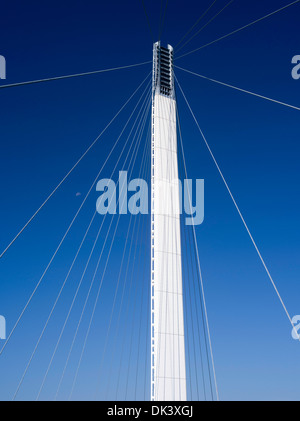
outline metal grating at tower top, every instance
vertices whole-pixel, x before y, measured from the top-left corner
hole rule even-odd
[[[161,94],[174,99],[175,98],[174,87],[173,62],[173,47],[169,45],[165,48],[160,45],[160,40],[154,44],[153,53],[153,91],[157,92]]]

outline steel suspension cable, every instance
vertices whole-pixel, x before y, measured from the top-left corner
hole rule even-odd
[[[78,250],[73,260],[70,268],[64,281],[57,297],[55,301],[48,317],[41,333],[31,356],[23,374],[19,383],[16,391],[14,395],[13,400],[15,399],[20,388],[34,356],[36,352],[40,342],[43,336],[60,297],[66,284],[73,267],[77,259],[80,250],[93,221],[98,211],[95,211],[92,218],[87,230]],[[123,133],[134,113],[147,89],[149,84],[148,84],[136,105],[129,118],[121,133],[117,139],[104,163],[101,168],[94,181],[85,199],[90,193],[94,185],[109,159],[118,143]],[[79,286],[76,292],[76,297],[80,287],[83,279],[83,275],[80,282]],[[98,239],[102,226],[101,226],[97,238]],[[116,164],[115,168],[113,172],[115,171],[117,164]],[[119,158],[120,159],[122,152]]]
[[[111,310],[109,322],[105,340],[104,347],[100,364],[99,373],[96,389],[94,396],[94,400],[98,399],[97,398],[98,388],[99,390],[101,379],[101,374],[107,347],[111,328],[112,321],[116,303],[117,296],[119,289],[121,277],[122,269],[123,269],[124,261],[127,249],[128,240],[132,222],[132,219],[133,215],[131,214],[126,236],[125,243],[122,255],[120,267],[116,286],[115,291],[112,308]]]
[[[204,370],[204,366],[203,359],[201,343],[200,331],[199,322],[198,307],[196,301],[195,281],[194,270],[194,263],[192,257],[192,253],[190,229],[184,226],[182,229],[184,233],[185,243],[189,245],[189,252],[186,248],[186,253],[190,258],[191,272],[191,276],[193,280],[193,287],[196,312],[196,316],[197,326],[199,345],[200,359],[202,378],[202,382],[204,395],[204,399],[207,400]],[[202,322],[203,332],[205,343],[206,356],[207,360],[209,376],[210,384],[211,391],[212,391],[212,387],[210,373],[209,361],[207,344],[204,317],[202,301],[199,293],[200,304],[201,308],[201,318]],[[183,149],[183,143],[181,127],[179,116],[178,108],[176,104],[176,110],[178,125],[178,130],[180,139],[180,143]],[[187,264],[188,280],[189,280],[190,273],[189,266],[188,258],[186,255]],[[188,235],[186,234],[186,230],[188,230]]]
[[[129,355],[127,367],[126,383],[125,394],[125,400],[127,400],[128,389],[130,368],[132,353],[132,348],[134,333],[134,322],[136,319],[135,315],[136,311],[137,298],[138,288],[138,282],[136,282],[134,297],[134,301],[132,311],[132,319],[130,343]],[[145,221],[145,217],[144,217],[141,225],[141,214],[139,217],[135,248],[133,260],[132,265],[131,275],[131,279],[130,283],[132,283],[135,268],[140,268],[141,256],[142,247],[139,247],[138,259],[136,264],[136,256],[138,244],[138,239],[143,238],[140,235],[140,227],[143,233],[143,230]],[[141,168],[139,177],[144,176],[145,178],[145,173],[147,166],[147,162],[145,159]],[[145,152],[151,151],[147,144],[147,142],[145,142],[144,156],[149,156],[145,154]],[[145,267],[145,260],[144,260],[144,269]],[[144,255],[144,259],[145,259],[145,254]],[[138,365],[138,360],[137,363]]]
[[[80,356],[75,375],[72,385],[70,394],[68,400],[70,400],[72,396],[77,379],[82,360],[83,356],[86,346],[91,327],[95,312],[98,302],[102,286],[108,263],[111,253],[112,248],[118,225],[120,219],[120,215],[119,213],[118,219],[109,251],[103,271],[101,279],[96,298],[88,327],[83,346]],[[141,137],[137,146],[133,162],[132,162],[133,154],[129,165],[131,165],[131,161],[132,165],[131,174],[136,160],[138,150],[141,142]],[[98,264],[95,272],[95,276],[98,269]],[[149,103],[150,105],[150,100]],[[113,222],[113,217],[112,220]]]
[[[133,215],[131,214],[125,241],[120,267],[117,281],[117,285],[115,289],[115,291],[112,308],[111,310],[109,323],[105,341],[104,348],[102,354],[101,362],[99,368],[98,383],[97,381],[96,391],[94,397],[95,400],[100,386],[101,376],[102,369],[108,343],[108,340],[110,332],[113,315],[116,303],[116,300],[120,284],[121,275],[123,267],[129,236],[132,221]],[[142,162],[144,158],[143,156],[142,160]]]
[[[141,0],[143,8],[147,22],[149,29],[152,40],[153,44],[154,42],[154,38],[150,22],[149,18],[144,2],[144,0]]]
[[[37,399],[38,400],[44,385],[50,369],[57,350],[63,334],[74,304],[80,288],[83,280],[84,275],[87,269],[87,267],[91,258],[92,253],[95,247],[101,231],[105,218],[104,218],[101,225],[97,235],[96,241],[94,242],[93,249],[89,256],[88,261],[84,269],[83,275],[82,275],[78,285],[66,318],[54,350],[49,364],[45,374],[38,394]],[[144,91],[130,116],[118,137],[117,141],[119,141],[135,111],[139,104],[144,94],[148,87],[148,84]],[[118,164],[124,151],[129,139],[129,135],[127,140],[120,154],[113,170],[112,174],[114,174]],[[95,183],[99,176],[97,176],[93,184]]]
[[[139,368],[139,361],[141,344],[142,320],[142,313],[144,302],[144,294],[145,288],[143,284],[142,291],[141,301],[140,308],[139,321],[138,342],[137,359],[136,374],[135,378],[134,395],[134,400],[137,400],[137,387]],[[143,273],[142,278],[143,283],[146,278],[146,269],[147,265],[145,259],[146,261],[146,252],[144,255]],[[151,159],[151,155],[148,159],[148,161],[146,173],[147,174],[149,170]],[[149,132],[147,137],[150,139],[151,121],[149,127]],[[146,228],[146,234],[142,235],[147,238],[147,233],[148,231]],[[150,147],[148,147],[148,152],[150,155]]]
[[[159,25],[158,35],[158,39],[159,41],[159,37],[161,29],[162,18],[163,8],[163,0],[161,0],[160,6],[160,10]]]
[[[213,395],[211,374],[210,367],[209,358],[209,354],[207,340],[207,336],[205,326],[205,319],[203,305],[203,300],[201,296],[199,272],[196,270],[198,280],[199,300],[200,300],[201,316],[203,332],[204,340],[204,347],[206,356],[208,371],[210,388],[212,399],[213,401]],[[197,316],[197,320],[199,343],[201,366],[203,379],[203,383],[204,395],[206,401],[206,392],[204,374],[202,354],[201,348],[200,337],[200,332],[198,322],[199,317],[198,314],[198,308],[195,303]],[[180,121],[178,107],[176,106],[178,125],[180,140],[181,149],[184,150],[183,145],[183,141]],[[197,262],[196,249],[194,245],[194,241],[191,242],[190,229],[188,234],[189,240],[189,245],[193,244],[194,253],[195,259],[196,264]],[[194,267],[192,257],[192,252],[190,247],[190,253],[192,272],[192,278],[194,281]],[[194,296],[196,300],[195,282],[193,282],[194,288]]]
[[[129,65],[112,68],[105,69],[93,71],[74,74],[47,78],[28,81],[23,82],[11,83],[13,84],[0,85],[0,89],[8,88],[27,85],[39,83],[52,81],[65,79],[83,76],[97,74],[113,71],[118,70],[130,68],[140,66],[147,64],[152,63],[152,61],[146,61],[140,63]]]
[[[241,88],[210,78],[191,71],[178,66],[173,66],[175,67],[186,72],[191,74],[218,84],[221,85],[246,93],[272,102],[300,111],[300,107],[294,106],[290,104],[270,98],[250,91]]]
[[[214,0],[211,4],[205,11],[197,20],[190,28],[180,40],[175,46],[174,48],[177,49],[177,48],[191,31],[193,30],[195,26],[197,26],[200,22],[206,15],[216,2],[218,0]],[[177,51],[179,51],[178,49]]]
[[[55,397],[55,400],[57,400],[58,394],[70,359],[80,326],[90,295],[96,276],[99,266],[105,247],[112,224],[114,218],[114,214],[112,219],[105,238],[97,264],[92,279],[87,295],[85,300],[77,326],[69,351],[64,367],[57,389]],[[126,157],[125,162],[127,162],[128,157],[131,151],[132,145],[131,144]],[[132,130],[128,136],[127,141],[123,149],[124,149],[130,137]],[[102,280],[100,284],[100,290],[102,285]],[[115,237],[116,227],[113,238]],[[119,219],[118,218],[117,225],[118,226]],[[117,204],[120,203],[118,199]],[[106,216],[105,214],[104,219],[105,221]],[[132,156],[130,161],[131,163]],[[117,184],[118,186],[118,181]]]
[[[94,185],[92,185],[85,197],[76,213],[67,229],[60,242],[44,271],[33,291],[21,313],[12,329],[3,346],[0,352],[0,356],[10,340],[11,337],[19,323],[23,315],[31,301],[37,290],[48,270],[51,264],[59,250],[76,219],[88,197]],[[106,163],[116,145],[115,145],[111,151],[105,163]],[[143,84],[147,78],[151,74],[149,73],[142,83]],[[96,180],[102,170],[104,166],[103,166],[100,171],[95,180]]]
[[[164,24],[166,15],[166,13],[168,5],[168,1],[170,0],[166,0],[166,3],[163,16],[162,21],[162,22],[159,33],[159,38],[157,39],[161,40],[162,33],[164,28]]]
[[[119,310],[117,322],[116,331],[113,348],[111,355],[109,370],[110,376],[109,374],[108,378],[107,393],[109,389],[111,375],[112,365],[113,358],[115,353],[116,339],[118,336],[118,334],[120,326],[120,322],[121,312],[123,307],[125,290],[127,282],[127,278],[131,253],[132,250],[133,240],[134,237],[132,236],[130,244],[130,246],[127,263],[125,272],[124,281],[122,292],[121,301],[119,308]],[[136,223],[136,219],[135,217],[133,228],[133,233],[135,230]],[[119,378],[118,376],[117,386],[117,390],[116,394],[118,391],[118,384]],[[150,95],[149,108],[151,104],[151,97]],[[119,377],[120,370],[118,371],[118,375]],[[129,290],[130,291],[131,290],[131,286],[130,285]],[[143,131],[144,129],[144,123],[143,125]],[[142,130],[140,136],[142,136]]]
[[[86,236],[86,234],[83,240],[78,251],[77,252],[62,286],[52,308],[39,338],[32,354],[27,365],[14,395],[13,400],[15,399],[18,392],[21,386],[27,372],[34,356],[37,350],[39,344],[43,336],[47,326],[50,320],[56,306],[60,296],[66,284],[68,278],[74,265],[82,245]],[[85,199],[87,198],[91,191],[98,178],[106,164],[112,153],[119,141],[119,140],[128,124],[139,103],[143,96],[139,100],[129,118],[121,133],[118,138],[101,168],[90,189]],[[81,279],[78,287],[75,294],[75,298],[73,299],[72,308],[83,279],[84,274]],[[90,224],[88,228],[89,229],[95,217],[97,212],[95,211]],[[99,236],[102,226],[101,224],[98,235]],[[146,92],[147,86],[145,90]],[[90,260],[91,254],[89,258]]]
[[[144,400],[147,401],[146,397],[147,385],[146,387],[148,377],[147,375],[148,361],[150,353],[149,350],[150,328],[150,315],[151,307],[150,296],[150,292],[151,286],[149,280],[147,287],[147,298],[146,296],[147,302],[146,310],[147,312],[146,328],[145,343],[145,354],[144,375]],[[148,136],[148,137],[151,144],[151,121],[150,124]],[[152,174],[150,172],[150,179],[147,185],[151,185],[151,178]],[[150,161],[152,158],[152,156],[150,156]],[[150,230],[150,226],[148,229]],[[152,195],[152,190],[151,193]],[[151,200],[152,202],[152,197]]]
[[[34,219],[50,199],[59,188],[69,176],[82,160],[97,142],[121,112],[135,95],[143,85],[151,73],[151,71],[141,83],[138,87],[129,98],[123,105],[111,120],[97,137],[81,156],[78,160],[63,178],[49,195],[40,206],[26,223],[3,251],[0,255],[0,260],[23,232]],[[2,350],[0,354],[1,355]]]
[[[293,330],[297,336],[300,341],[300,337],[297,332],[292,321],[292,319],[280,294],[272,277],[262,256],[254,239],[239,207],[223,174],[217,161],[197,120],[185,95],[176,77],[176,79],[179,87],[187,105],[202,137],[212,159],[231,198],[236,209],[247,232],[253,245],[264,268],[271,283],[282,306],[292,326]]]
[[[234,0],[231,0],[218,12],[205,24],[195,33],[182,45],[181,46],[177,51],[178,52],[183,48],[196,36],[201,32],[225,10]]]
[[[264,16],[256,20],[233,31],[214,40],[191,51],[188,52],[178,57],[175,59],[179,59],[207,47],[224,39],[245,29],[281,11],[286,9],[291,6],[300,2],[300,0],[296,0]]]
[[[207,330],[210,349],[211,359],[213,371],[215,387],[217,399],[219,402],[219,395],[216,377],[215,367],[213,354],[212,347],[210,331],[208,320],[207,310],[205,297],[204,290],[202,274],[200,263],[199,254],[196,235],[195,229],[195,225],[192,224],[194,240],[196,251],[198,267],[200,277],[202,297],[203,301],[205,317],[206,321],[206,326]],[[184,152],[182,144],[181,146],[182,151],[184,166],[185,174],[187,179],[187,172]],[[186,98],[178,81],[178,80],[175,74],[174,76],[182,94],[186,101]],[[192,209],[189,189],[188,188],[189,203],[190,209]],[[189,107],[190,111],[192,112],[191,108]],[[200,130],[201,130],[198,124],[197,125]]]

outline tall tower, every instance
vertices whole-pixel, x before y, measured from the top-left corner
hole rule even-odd
[[[180,185],[178,179],[177,141],[176,128],[176,104],[174,88],[173,59],[173,49],[169,44],[166,49],[156,42],[153,49],[153,87],[152,110],[151,173],[151,400],[186,401],[186,379],[183,308],[180,226]]]

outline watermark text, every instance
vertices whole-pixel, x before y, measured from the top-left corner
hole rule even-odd
[[[0,55],[0,79],[6,79],[6,61],[4,56]]]
[[[300,315],[294,315],[292,319],[292,322],[294,326],[292,329],[291,334],[293,339],[296,340],[300,340],[300,333],[297,332],[300,330]]]
[[[6,338],[6,321],[4,317],[0,315],[0,340],[5,340]]]
[[[295,81],[296,80],[300,79],[300,55],[295,55],[292,59],[292,64],[296,64],[295,65],[292,70],[292,77]]]
[[[96,203],[96,209],[98,213],[102,215],[109,214],[116,214],[118,209],[120,215],[129,213],[133,215],[149,213],[149,201],[152,205],[151,211],[153,215],[159,215],[178,216],[185,212],[185,225],[201,225],[204,219],[204,179],[196,179],[194,183],[192,179],[185,179],[182,184],[180,179],[168,180],[155,179],[155,188],[152,189],[150,202],[148,196],[149,191],[147,182],[140,178],[131,180],[129,183],[126,171],[120,171],[117,185],[112,179],[103,179],[99,180],[96,186],[96,191],[101,192]]]

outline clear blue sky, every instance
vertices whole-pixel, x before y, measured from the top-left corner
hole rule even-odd
[[[190,178],[205,178],[205,221],[196,231],[203,273],[220,398],[224,400],[245,399],[299,399],[300,345],[291,338],[291,327],[180,94],[178,99],[187,165]],[[299,268],[299,112],[195,77],[177,69],[177,76],[246,219],[291,315],[300,314]],[[1,190],[0,249],[4,248],[105,126],[151,69],[151,64],[127,70],[21,87],[0,90]],[[152,41],[141,1],[136,0],[128,2],[54,1],[48,4],[35,1],[7,3],[1,7],[0,52],[7,59],[7,80],[1,84],[90,71],[152,60]],[[147,283],[149,243],[146,217],[140,219],[140,231],[135,237],[141,257],[133,276],[133,287],[137,286],[137,297],[144,297],[135,301],[135,288],[123,301],[137,312],[130,311],[126,330],[126,306],[121,315],[120,333],[115,342],[111,335],[100,376],[99,369],[129,218],[122,217],[73,396],[74,399],[93,399],[97,383],[100,378],[98,398],[115,398],[119,364],[122,366],[118,398],[124,400],[126,387],[124,382],[132,333],[132,350],[127,399],[134,399],[136,366],[138,370],[137,398],[143,399],[147,325]],[[300,81],[291,78],[291,58],[299,53],[299,3],[235,35],[179,60],[178,65],[199,73],[284,102],[299,106]],[[136,103],[135,98],[36,219],[0,262],[0,314],[5,316],[9,333],[65,231]],[[11,399],[13,395],[94,210],[97,193],[93,190],[90,198],[0,359],[0,399]],[[18,399],[35,399],[101,220],[98,215],[78,261],[19,392]],[[184,48],[183,53],[215,39],[289,3],[285,0],[260,1],[236,0]],[[104,237],[103,232],[42,393],[41,399],[53,400]],[[169,1],[161,43],[174,46],[212,1]],[[101,275],[102,262],[58,398],[66,399],[70,391]],[[161,1],[145,1],[155,42],[158,34]],[[109,177],[121,148],[117,150],[103,172],[103,177]],[[218,0],[204,23],[227,3]],[[125,341],[124,361],[119,361],[123,332],[128,332]],[[140,342],[137,335],[140,320],[142,333]],[[116,328],[117,316],[113,316],[112,331]],[[137,165],[133,175],[138,176],[139,169]],[[140,149],[137,162],[142,162]],[[113,379],[108,387],[109,373]]]

